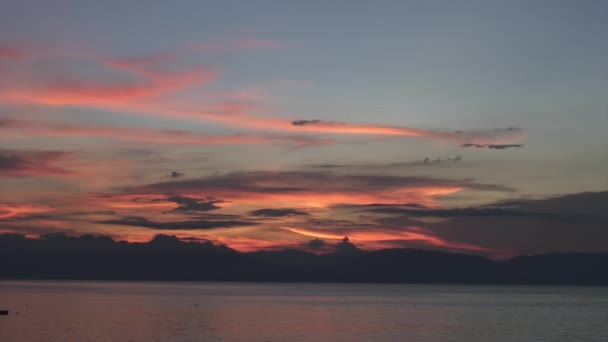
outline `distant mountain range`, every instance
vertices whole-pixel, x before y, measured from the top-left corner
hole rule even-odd
[[[503,261],[490,260],[480,256],[411,249],[387,249],[375,251],[362,251],[346,241],[333,253],[319,255],[300,250],[265,251],[240,253],[224,245],[215,245],[210,242],[186,242],[169,235],[159,235],[149,242],[141,243],[117,242],[108,237],[88,235],[69,237],[63,234],[50,234],[34,240],[19,234],[0,234],[0,279],[58,279],[205,281],[317,282],[406,283],[522,284],[608,285],[608,253],[586,254],[550,254],[518,257]]]

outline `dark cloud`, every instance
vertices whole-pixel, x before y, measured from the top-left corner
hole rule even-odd
[[[475,208],[437,209],[426,209],[426,210],[390,207],[368,209],[376,213],[391,214],[396,216],[377,218],[373,221],[380,226],[388,229],[401,230],[406,226],[423,227],[444,240],[476,245],[496,250],[511,251],[512,255],[564,252],[608,252],[608,213],[605,209],[608,202],[608,192],[598,192],[594,193],[581,193],[541,199],[522,199],[492,204]],[[438,222],[416,221],[416,217],[437,217],[445,219]]]
[[[163,222],[151,221],[143,217],[135,216],[130,216],[120,219],[107,220],[101,221],[97,221],[97,223],[116,225],[122,225],[142,227],[159,230],[207,230],[219,228],[226,228],[248,226],[256,225],[256,223],[250,222],[229,220],[221,221],[199,220],[176,221],[168,222]]]
[[[469,130],[465,131],[459,130],[449,132],[448,135],[457,140],[463,142],[464,145],[472,145],[462,147],[477,147],[477,146],[489,148],[488,146],[504,146],[497,144],[491,144],[481,143],[478,141],[492,141],[498,138],[506,139],[510,140],[514,139],[518,139],[523,136],[524,130],[518,127],[510,127],[506,128],[500,128],[484,130]]]
[[[326,169],[345,168],[377,168],[400,167],[434,166],[443,165],[450,165],[457,164],[463,162],[463,156],[454,156],[456,157],[438,158],[432,159],[428,157],[420,160],[401,162],[386,163],[372,164],[316,164],[306,165],[307,167],[316,168]]]
[[[439,158],[431,159],[427,157],[421,161],[406,162],[394,163],[388,165],[395,166],[415,166],[424,165],[426,166],[431,165],[454,164],[462,162],[463,160],[462,156],[456,156],[452,158],[449,157],[445,158]]]
[[[282,217],[296,215],[304,216],[309,214],[305,212],[296,209],[288,208],[282,208],[280,209],[261,209],[249,212],[249,214],[253,216],[274,217]]]
[[[384,209],[394,208],[427,209],[432,209],[424,205],[417,203],[392,204],[378,203],[369,203],[371,204],[359,205],[344,205],[336,206],[336,208],[371,208],[371,209],[375,208]]]
[[[543,214],[525,212],[507,209],[497,208],[463,208],[441,209],[414,209],[389,206],[387,207],[381,207],[363,210],[369,212],[392,214],[401,214],[414,217],[439,217],[443,218],[462,217],[543,217],[548,216]],[[555,217],[555,219],[563,219],[568,216],[562,216],[560,217]]]
[[[478,148],[497,149],[520,148],[524,147],[524,145],[522,144],[481,144],[465,143],[467,144],[462,144],[461,147],[469,148],[473,147],[474,148]]]
[[[293,122],[292,120],[292,125],[297,126],[301,126],[312,125],[324,122],[325,121],[319,120],[294,120]]]
[[[41,220],[52,219],[57,218],[57,216],[48,214],[31,214],[27,215],[17,215],[5,218],[0,218],[0,222],[11,222],[32,221]],[[2,214],[1,210],[0,214]]]
[[[88,211],[76,212],[72,212],[66,213],[66,215],[71,216],[79,216],[98,215],[115,215],[115,213],[114,211],[104,210],[99,210],[97,211]]]
[[[563,195],[532,199],[516,199],[504,201],[486,205],[483,207],[496,207],[522,210],[528,212],[551,213],[564,213],[588,215],[604,215],[608,216],[606,209],[606,204],[608,204],[608,191],[603,191],[599,192],[587,192]]]
[[[375,226],[368,223],[355,222],[350,220],[340,219],[309,219],[305,224],[311,227],[332,227],[333,231],[339,234],[341,234],[340,228],[346,228],[346,232],[353,228],[370,228]]]
[[[219,209],[222,207],[217,206],[216,203],[220,203],[224,201],[216,199],[211,198],[205,199],[197,199],[188,197],[176,196],[167,198],[167,201],[173,202],[178,204],[179,206],[171,211],[209,211]]]
[[[172,171],[172,172],[164,176],[163,178],[170,178],[174,179],[183,177],[185,174],[180,172],[174,171]]]
[[[182,237],[178,240],[189,242],[211,242],[210,240],[197,237]]]
[[[70,171],[56,165],[58,163],[63,161],[74,153],[63,151],[32,151],[14,150],[0,149],[0,176],[22,177],[27,176],[46,176],[69,175]]]
[[[190,219],[211,220],[218,220],[222,221],[227,220],[240,220],[241,216],[240,215],[230,214],[208,213],[210,212],[203,212],[199,213],[192,213],[189,216]]]
[[[579,222],[608,223],[608,215],[605,210],[605,203],[608,203],[608,192],[600,192],[596,193],[585,193],[546,198],[545,199],[511,200],[484,205],[479,207],[461,208],[451,208],[447,209],[439,208],[418,207],[389,205],[359,206],[369,208],[362,211],[387,214],[398,214],[413,217],[435,217],[446,218],[469,217],[512,218],[516,217],[567,222]]]

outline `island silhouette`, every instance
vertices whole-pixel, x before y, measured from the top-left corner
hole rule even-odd
[[[385,249],[373,251],[361,250],[346,238],[336,244],[333,252],[320,254],[294,249],[272,251],[238,252],[224,245],[217,245],[207,241],[184,241],[174,236],[161,234],[144,243],[117,241],[105,236],[84,235],[73,237],[60,233],[43,235],[36,239],[13,233],[0,235],[0,279],[99,280],[200,281],[305,282],[408,283],[483,284],[551,284],[574,285],[608,285],[608,273],[604,270],[608,262],[608,253],[568,253],[519,256],[506,260],[494,260],[474,255],[415,249]]]

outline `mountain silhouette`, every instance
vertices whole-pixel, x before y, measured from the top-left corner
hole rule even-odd
[[[608,273],[604,270],[608,262],[608,253],[583,254],[579,253],[522,256],[507,260],[492,260],[480,256],[413,249],[386,249],[374,251],[361,251],[344,238],[333,253],[316,254],[301,250],[262,251],[241,253],[223,245],[216,245],[207,241],[184,241],[170,235],[158,235],[148,242],[142,243],[115,241],[108,237],[88,235],[73,238],[63,234],[44,235],[37,239],[29,238],[19,234],[0,234],[0,279],[45,279],[214,281],[320,282],[403,283],[505,284],[608,285]]]

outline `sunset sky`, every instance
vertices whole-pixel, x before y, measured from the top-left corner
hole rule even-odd
[[[146,241],[160,233],[221,243],[241,251],[294,248],[327,253],[345,235],[361,249],[398,248],[437,249],[498,257],[549,252],[608,252],[608,1],[232,1],[1,1],[0,19],[0,231],[36,236],[54,232],[103,234],[119,240]]]

